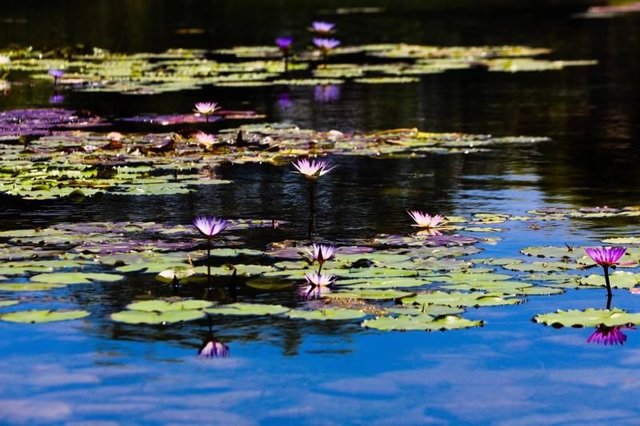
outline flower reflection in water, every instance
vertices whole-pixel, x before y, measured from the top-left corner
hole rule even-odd
[[[599,324],[594,332],[589,337],[586,342],[590,343],[608,345],[622,345],[627,341],[627,336],[622,331],[622,329],[635,329],[635,327],[629,326],[607,326],[604,324]]]
[[[229,347],[225,344],[219,341],[212,336],[210,336],[208,340],[204,341],[200,348],[198,352],[198,357],[205,358],[224,358],[229,357],[230,353]]]
[[[322,297],[330,292],[335,282],[335,276],[331,275],[314,272],[305,274],[306,285],[300,289],[299,294],[303,300],[317,299]]]
[[[317,85],[314,89],[314,101],[321,103],[327,103],[336,101],[340,99],[341,95],[341,87],[338,85]]]
[[[291,109],[294,105],[294,103],[289,93],[287,92],[283,92],[279,94],[278,93],[277,101],[277,105],[279,109],[284,111],[285,110]]]

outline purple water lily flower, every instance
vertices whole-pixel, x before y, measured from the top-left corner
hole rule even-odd
[[[313,44],[325,54],[329,51],[335,48],[340,45],[340,41],[336,39],[332,38],[321,38],[317,37],[312,39]]]
[[[301,159],[293,163],[293,166],[302,174],[309,179],[316,179],[331,171],[335,167],[330,167],[330,162],[323,160],[315,160]]]
[[[318,262],[321,266],[323,264],[328,260],[330,260],[335,255],[336,247],[330,245],[316,244],[314,243],[311,250],[308,250],[308,252],[312,257],[313,260]]]
[[[626,328],[630,328],[632,327],[614,326],[608,326],[601,324],[597,326],[595,331],[588,337],[587,342],[591,343],[607,345],[622,345],[627,341],[627,336],[620,329]]]
[[[620,259],[626,252],[626,247],[601,247],[589,248],[589,247],[584,249],[588,256],[595,262],[599,265],[605,267],[614,266],[618,264]]]
[[[48,72],[48,74],[52,76],[54,79],[54,85],[56,85],[58,81],[64,74],[64,70],[60,69],[49,69]]]
[[[276,38],[275,43],[278,48],[282,51],[283,55],[288,55],[289,51],[293,44],[293,38],[289,36],[283,36],[285,37],[280,37]]]
[[[332,23],[323,21],[313,21],[310,30],[317,33],[322,34],[326,34],[331,33],[334,29],[336,24]]]
[[[193,224],[202,234],[208,238],[211,238],[219,233],[223,230],[229,225],[228,221],[211,216],[200,216],[193,219]]]
[[[430,215],[427,213],[415,210],[406,211],[416,223],[414,226],[425,228],[435,228],[442,225],[446,223],[446,218],[443,216],[438,214],[434,215]]]
[[[587,255],[595,262],[603,268],[608,297],[610,302],[612,295],[612,293],[609,276],[609,268],[620,264],[619,260],[626,252],[626,247],[596,247],[594,248],[585,248]]]
[[[204,358],[225,358],[229,356],[230,352],[228,346],[212,337],[208,340],[203,343],[198,352],[198,356]]]

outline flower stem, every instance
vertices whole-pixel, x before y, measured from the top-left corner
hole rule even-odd
[[[211,266],[210,259],[211,245],[211,241],[209,238],[207,246],[207,285],[209,289],[211,286]]]
[[[605,283],[606,285],[608,298],[611,298],[612,296],[612,292],[610,282],[608,268],[609,270],[608,266],[603,266],[604,271]]]

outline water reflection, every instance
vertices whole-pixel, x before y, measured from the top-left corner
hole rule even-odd
[[[228,346],[214,337],[212,327],[212,320],[210,315],[207,315],[208,323],[208,336],[202,343],[198,351],[198,357],[205,358],[226,358],[230,356],[230,351]]]
[[[621,331],[624,329],[634,329],[634,327],[626,326],[607,326],[604,324],[599,324],[593,333],[588,337],[587,342],[590,343],[608,345],[622,345],[627,341],[627,336]]]
[[[341,87],[338,85],[317,85],[314,89],[314,101],[321,103],[327,103],[336,101],[341,98]]]

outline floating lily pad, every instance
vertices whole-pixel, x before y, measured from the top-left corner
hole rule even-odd
[[[619,309],[603,310],[589,308],[584,310],[571,310],[565,311],[559,310],[555,313],[541,314],[537,315],[532,319],[536,322],[556,327],[593,327],[602,324],[606,326],[620,326],[632,324],[640,325],[640,314],[626,313],[628,312]]]
[[[638,284],[638,276],[635,274],[621,271],[617,271],[610,275],[610,283],[612,287],[630,289]],[[580,279],[579,282],[581,286],[589,286],[606,287],[604,276],[594,274]]]
[[[210,314],[231,315],[237,315],[241,316],[250,315],[278,315],[289,311],[289,308],[279,305],[244,303],[231,303],[233,304],[222,305],[212,308],[206,309],[205,311]]]
[[[521,299],[510,297],[504,297],[504,295],[498,293],[496,294],[480,292],[465,293],[459,292],[452,292],[450,293],[439,291],[428,293],[422,293],[412,297],[407,297],[402,300],[402,304],[408,304],[429,305],[427,304],[443,305],[455,307],[474,307],[489,306],[512,305],[522,303]]]
[[[55,272],[53,273],[41,274],[35,275],[30,278],[31,282],[57,284],[86,284],[96,282],[116,282],[125,279],[125,277],[121,275],[105,273],[94,273],[72,272]]]
[[[86,317],[90,315],[88,311],[80,310],[52,311],[50,310],[25,310],[27,311],[22,311],[0,314],[0,319],[11,322],[20,323],[44,323],[78,319]]]
[[[166,324],[199,319],[205,316],[205,312],[201,310],[188,309],[186,310],[150,311],[134,310],[127,310],[111,314],[111,319],[115,321],[131,324]]]
[[[412,330],[421,331],[449,330],[482,326],[483,321],[471,321],[455,315],[445,315],[436,319],[428,315],[423,315],[415,316],[403,315],[396,317],[380,317],[370,320],[365,320],[361,325],[367,328],[371,328],[384,331],[407,331]]]
[[[4,300],[0,301],[0,307],[6,307],[15,305],[19,303],[19,301],[15,300]]]
[[[342,292],[335,292],[327,294],[327,297],[338,299],[353,299],[376,300],[392,300],[399,299],[413,295],[415,293],[411,293],[395,290],[352,290],[354,291]]]
[[[368,314],[360,310],[354,309],[330,308],[321,308],[323,309],[311,310],[291,310],[285,314],[290,318],[310,320],[319,320],[323,321],[328,320],[346,320],[359,319],[364,317]]]
[[[445,315],[464,313],[464,309],[460,308],[440,305],[416,305],[400,305],[387,308],[387,311],[392,314],[407,315],[428,315],[434,317]]]
[[[53,289],[61,288],[66,286],[66,284],[48,283],[4,283],[0,285],[0,291],[19,292],[30,292],[47,291]]]
[[[179,300],[163,299],[158,299],[154,300],[151,300],[136,302],[127,305],[127,309],[149,312],[163,312],[185,310],[197,310],[207,308],[213,305],[213,302],[204,300],[190,299]]]

